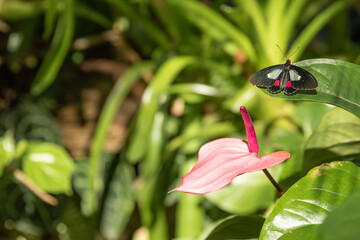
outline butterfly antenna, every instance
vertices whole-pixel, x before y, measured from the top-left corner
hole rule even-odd
[[[291,57],[292,56],[297,52],[300,47],[298,46],[296,50],[288,57],[286,57],[286,56],[279,46],[279,45],[276,44],[276,45],[279,49],[283,55],[286,59],[290,59]]]
[[[283,51],[281,49],[279,45],[277,43],[276,45],[279,49],[281,53],[282,53],[285,58],[287,58]]]
[[[291,58],[291,56],[292,56],[297,52],[300,47],[298,46],[296,50],[288,57]]]

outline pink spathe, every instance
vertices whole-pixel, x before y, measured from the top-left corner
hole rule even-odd
[[[190,172],[183,176],[180,186],[172,190],[195,194],[204,194],[212,192],[222,188],[229,184],[235,177],[245,173],[260,171],[278,164],[290,158],[290,153],[282,151],[271,153],[261,157],[258,157],[259,148],[252,120],[245,107],[241,106],[240,111],[244,122],[248,143],[240,139],[232,138],[223,138],[212,141],[202,146],[199,151],[197,162]],[[282,192],[280,187],[276,184],[275,185]],[[274,181],[270,175],[272,183]],[[268,171],[264,172],[269,175]]]
[[[190,172],[183,176],[181,185],[173,190],[195,194],[204,194],[212,192],[222,188],[229,184],[235,177],[245,173],[259,171],[274,166],[284,161],[290,157],[290,153],[282,151],[272,153],[261,157],[257,157],[257,152],[250,153],[247,143],[240,139],[232,138],[222,138],[210,142],[202,146],[199,151],[197,162]]]

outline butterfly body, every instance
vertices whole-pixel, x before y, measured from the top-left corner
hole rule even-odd
[[[310,90],[315,89],[318,85],[316,78],[312,74],[305,70],[299,67],[292,65],[290,60],[288,58],[285,64],[281,64],[268,67],[260,70],[250,77],[250,83],[260,87],[266,87],[270,93],[278,93],[283,90],[286,95],[290,95],[294,94],[298,90]]]

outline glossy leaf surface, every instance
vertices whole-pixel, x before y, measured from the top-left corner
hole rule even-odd
[[[319,232],[318,239],[325,240],[350,239],[357,239],[360,235],[360,199],[360,189],[358,188],[355,192],[346,199],[340,206],[327,216],[323,224],[319,228],[318,232]]]
[[[39,187],[46,192],[58,194],[63,193],[70,195],[72,193],[71,184],[71,176],[74,169],[74,164],[72,159],[63,147],[52,143],[32,142],[28,146],[23,161],[23,169],[25,174]]]
[[[307,100],[319,102],[323,102],[338,106],[347,110],[360,117],[360,94],[358,94],[360,89],[360,66],[358,65],[343,61],[330,59],[311,59],[294,63],[294,65],[301,67],[310,72],[318,80],[318,87],[316,90],[306,91],[299,91],[295,94],[287,97],[284,93],[274,94],[269,93],[266,89],[262,89],[265,93],[273,96],[293,100]]]
[[[301,179],[296,183],[281,197],[272,211],[265,221],[260,237],[261,240],[270,239],[278,239],[284,235],[299,228],[322,223],[328,214],[344,201],[345,198],[353,192],[356,188],[360,187],[360,168],[351,162],[333,162],[321,165],[310,170],[306,176]]]

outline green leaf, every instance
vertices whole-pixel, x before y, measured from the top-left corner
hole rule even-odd
[[[0,19],[6,20],[9,21],[19,21],[24,19],[33,18],[39,16],[45,10],[46,6],[46,2],[41,0],[33,1],[21,1],[17,0],[13,1],[3,1],[0,10]]]
[[[149,147],[144,160],[140,163],[139,170],[141,177],[144,182],[139,194],[138,199],[141,204],[140,213],[143,225],[149,229],[150,239],[167,239],[168,233],[166,214],[166,210],[164,206],[164,199],[166,195],[166,189],[168,189],[168,168],[164,167],[164,156],[163,158],[164,141],[166,137],[164,130],[164,126],[166,121],[166,116],[163,111],[158,111],[154,117],[153,125],[149,128],[151,129]]]
[[[37,33],[37,27],[38,21],[35,19],[30,19],[25,21],[22,21],[16,24],[12,28],[11,35],[10,33],[7,48],[8,52],[6,57],[6,61],[11,71],[15,73],[19,72],[24,64],[24,58],[29,52],[33,43],[34,43],[34,39]]]
[[[145,155],[148,150],[149,143],[150,139],[151,127],[152,127],[155,115],[159,107],[160,99],[166,95],[169,86],[176,78],[180,72],[182,70],[189,65],[196,63],[196,58],[187,56],[179,56],[168,60],[163,64],[161,66],[152,80],[150,84],[145,91],[143,95],[142,100],[141,106],[137,116],[135,130],[135,135],[130,145],[128,152],[128,157],[130,161],[135,162]]]
[[[269,43],[272,43],[272,41],[269,41],[269,36],[268,34],[275,34],[269,28],[268,23],[275,23],[274,18],[280,18],[281,14],[279,11],[279,5],[285,5],[285,1],[276,1],[276,14],[272,13],[271,18],[268,18],[269,21],[265,20],[265,15],[258,1],[251,1],[237,0],[236,3],[242,11],[246,12],[251,19],[254,25],[254,32],[256,32],[257,37],[260,44],[261,50],[264,54],[266,58],[269,58],[269,54],[268,47]],[[272,37],[271,40],[275,40]],[[272,26],[273,24],[269,24]]]
[[[293,37],[293,34],[296,29],[295,27],[300,19],[299,16],[302,16],[304,9],[304,8],[306,4],[309,0],[299,0],[295,1],[290,1],[284,13],[283,19],[287,20],[281,23],[281,30],[282,42],[285,43],[289,43],[289,39]],[[277,45],[283,46],[281,42]],[[288,51],[287,53],[289,54],[293,53]],[[276,33],[279,34],[279,32]]]
[[[342,1],[336,1],[320,13],[316,15],[316,16],[305,28],[299,35],[295,41],[293,42],[292,47],[289,51],[290,53],[295,52],[292,59],[299,59],[297,58],[302,55],[306,47],[319,31],[337,14],[346,7],[355,0],[344,0]],[[297,51],[296,51],[299,45],[301,48]]]
[[[0,117],[0,132],[4,132],[10,129],[14,134],[15,141],[18,142],[25,140],[23,139],[39,141],[60,143],[61,139],[59,127],[51,114],[42,107],[32,102],[26,101],[22,101],[19,105],[12,108],[8,110],[3,112]]]
[[[43,35],[44,39],[48,40],[53,32],[56,21],[57,13],[57,7],[59,3],[59,0],[53,0],[48,2],[47,1],[47,6],[45,10],[44,17],[44,31]]]
[[[167,0],[166,2],[171,5],[183,12],[187,12],[184,17],[188,18],[191,22],[201,28],[204,32],[208,34],[217,40],[223,41],[227,40],[231,40],[246,53],[250,61],[254,63],[256,62],[256,55],[254,47],[249,38],[232,24],[228,20],[212,9],[201,2],[188,0],[179,1],[177,0]]]
[[[153,69],[153,64],[150,62],[143,62],[129,68],[117,81],[108,97],[100,115],[95,131],[93,141],[91,147],[89,159],[88,178],[88,183],[87,192],[83,199],[82,206],[84,212],[87,216],[94,211],[98,206],[98,196],[103,191],[104,185],[101,171],[99,170],[103,169],[104,162],[100,160],[103,150],[103,146],[111,124],[113,121],[120,106],[133,86],[139,78],[139,76],[145,72]]]
[[[275,133],[270,135],[272,143],[275,144],[277,149],[281,149],[282,151],[286,151],[291,153],[291,158],[287,160],[282,164],[283,168],[281,172],[280,178],[281,182],[279,183],[281,187],[286,189],[299,179],[302,167],[303,160],[303,156],[305,141],[304,137],[298,130],[294,129],[286,129],[282,127],[278,129]]]
[[[217,97],[221,96],[219,89],[213,87],[208,85],[196,83],[177,83],[169,87],[169,89],[168,93],[171,94],[186,94],[190,93],[197,94],[205,96],[213,97]]]
[[[261,228],[264,222],[263,218],[256,216],[245,216],[247,217],[239,216],[231,216],[218,222],[211,231],[204,239],[207,240],[211,240],[234,239],[245,239],[256,238],[259,236]]]
[[[294,65],[301,67],[313,74],[318,82],[318,88],[314,91],[299,91],[295,94],[290,96],[285,95],[283,92],[278,94],[271,94],[265,89],[262,90],[267,94],[276,97],[285,98],[291,100],[309,100],[311,101],[328,103],[345,109],[360,117],[360,94],[358,94],[360,90],[360,66],[355,64],[339,60],[325,59],[312,59],[295,63]]]
[[[79,207],[77,198],[70,198],[64,201],[64,205],[61,209],[61,215],[59,219],[58,218],[59,223],[57,224],[57,228],[63,230],[61,229],[66,229],[66,234],[59,234],[59,238],[71,239],[82,240],[92,240],[97,233],[98,235],[97,223],[94,218],[89,218],[83,215]]]
[[[177,193],[179,196],[178,202],[176,210],[176,230],[175,228],[176,235],[176,239],[197,239],[200,235],[203,228],[204,223],[205,213],[204,209],[199,206],[203,200],[203,196],[199,195],[190,194],[184,193]],[[191,170],[195,163],[196,159],[190,161],[186,161],[186,163],[181,166],[181,175],[184,175]]]
[[[79,2],[76,2],[76,8],[75,8],[77,16],[81,17],[99,25],[103,27],[108,29],[112,27],[112,22],[99,12],[93,9],[87,5],[83,3]]]
[[[321,120],[325,114],[330,108],[331,107],[327,105],[322,103],[312,102],[298,102],[295,107],[296,109],[295,116],[295,120],[299,126],[301,126],[302,129],[306,138],[310,137],[310,136],[319,124]]]
[[[347,198],[344,201],[341,205],[327,216],[322,225],[318,228],[319,236],[317,239],[322,240],[327,240],[350,239],[355,239],[359,238],[360,234],[360,198],[360,187],[356,191]]]
[[[305,226],[297,228],[293,230],[288,230],[290,231],[286,234],[282,235],[279,239],[280,240],[292,240],[297,239],[302,240],[300,239],[313,240],[317,240],[317,230],[320,225],[305,225]]]
[[[190,30],[194,30],[189,26],[189,24],[184,22],[182,18],[180,18],[182,12],[178,12],[176,8],[173,8],[166,4],[165,1],[149,1],[148,4],[150,4],[151,9],[156,15],[156,16],[160,21],[159,23],[166,32],[170,36],[172,41],[177,43],[183,44],[184,40],[188,40],[188,36],[191,34]]]
[[[25,174],[39,187],[43,190],[50,193],[59,194],[64,193],[69,195],[72,193],[71,182],[71,176],[74,169],[74,164],[72,159],[63,147],[57,144],[41,142],[29,142],[26,152],[23,159],[23,169]]]
[[[12,133],[10,132],[8,132],[4,135],[5,136],[0,138],[0,176],[2,175],[3,171],[3,167],[5,166],[12,161],[15,155],[15,141]]]
[[[56,27],[55,33],[53,38],[49,49],[36,75],[31,87],[31,93],[34,95],[38,95],[40,94],[53,83],[66,57],[71,44],[74,32],[75,23],[74,10],[74,0],[64,0],[65,7],[63,11],[60,15]]]
[[[298,228],[291,230],[286,234],[279,238],[279,240],[291,240],[295,239],[318,240],[327,240],[350,239],[357,239],[360,234],[360,230],[358,227],[360,223],[360,209],[359,205],[360,197],[360,189],[358,188],[357,190],[344,200],[344,202],[338,206],[335,210],[328,214],[323,223],[319,225],[309,225]]]
[[[106,0],[109,4],[111,9],[120,10],[121,12],[120,16],[126,15],[127,16],[132,20],[140,25],[149,36],[161,46],[167,48],[171,47],[170,46],[170,42],[167,36],[164,32],[162,28],[158,27],[153,20],[145,17],[146,16],[140,15],[141,11],[139,11],[139,6],[131,3],[131,1],[123,0]]]
[[[234,133],[236,131],[236,127],[231,123],[225,122],[220,122],[222,123],[204,124],[203,122],[201,127],[194,128],[190,131],[184,132],[170,141],[167,146],[168,151],[174,151],[180,147],[188,143],[193,140],[202,140],[206,138],[224,137],[222,136],[227,135]]]
[[[323,118],[315,132],[311,136],[306,145],[303,169],[306,171],[311,168],[324,162],[328,162],[336,160],[344,159],[360,155],[360,119],[352,114],[340,108],[335,108],[328,112]]]
[[[351,162],[334,162],[321,165],[310,170],[306,176],[301,179],[288,190],[279,200],[265,222],[259,240],[276,239],[299,228],[311,225],[321,224],[329,213],[342,203],[346,197],[352,193],[356,188],[360,187],[360,168]]]
[[[246,173],[234,179],[231,184],[220,190],[204,195],[208,199],[221,209],[234,214],[243,215],[247,215],[270,206],[273,203],[276,193],[275,189],[263,172]],[[268,169],[274,178],[277,179],[280,174],[282,167],[279,165]]]
[[[109,190],[104,201],[104,205],[100,222],[100,231],[106,239],[118,239],[126,226],[130,217],[133,212],[135,206],[135,202],[133,193],[132,188],[134,177],[134,172],[131,166],[124,161],[120,160],[116,167],[115,172],[109,185]]]

